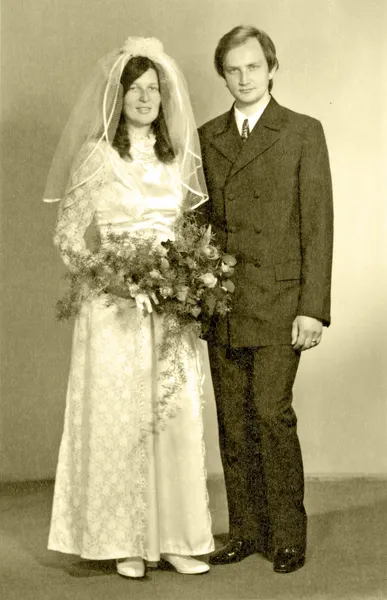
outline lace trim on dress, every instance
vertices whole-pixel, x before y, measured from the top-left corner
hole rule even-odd
[[[156,137],[152,132],[146,137],[140,134],[131,132],[130,135],[130,140],[131,144],[130,149],[130,154],[133,161],[139,161],[143,162],[154,163],[158,162],[158,159],[155,154],[154,148],[156,141]]]
[[[197,375],[197,393],[200,400],[200,417],[198,421],[200,429],[201,446],[203,461],[202,479],[205,491],[205,499],[207,514],[210,529],[212,532],[212,516],[210,510],[210,500],[207,482],[208,478],[208,472],[206,466],[206,450],[204,434],[204,426],[202,413],[205,403],[204,391],[203,387],[204,379],[204,374],[203,357],[200,339],[191,334],[192,343],[196,357]]]

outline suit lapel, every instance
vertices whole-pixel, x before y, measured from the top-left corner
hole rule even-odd
[[[243,144],[235,120],[233,106],[228,115],[225,126],[221,128],[215,134],[210,143],[224,156],[229,160],[231,164],[234,164],[242,148]]]
[[[236,156],[232,167],[229,173],[229,177],[233,176],[248,164],[264,152],[279,140],[283,134],[282,128],[287,120],[281,108],[273,98],[270,101],[270,102],[256,125],[253,129],[248,139],[245,143],[241,142],[242,146]]]

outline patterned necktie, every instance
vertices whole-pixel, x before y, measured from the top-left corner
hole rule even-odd
[[[249,124],[248,119],[245,119],[243,122],[241,134],[242,141],[244,142],[248,139],[250,132],[249,128]]]

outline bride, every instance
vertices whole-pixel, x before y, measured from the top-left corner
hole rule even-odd
[[[115,559],[118,573],[128,577],[144,577],[146,561],[167,560],[179,573],[194,574],[209,571],[208,564],[191,556],[205,554],[214,550],[206,485],[202,417],[202,379],[199,341],[193,336],[185,336],[179,353],[186,377],[170,400],[171,411],[161,411],[163,422],[151,427],[162,397],[164,365],[158,351],[162,330],[162,316],[152,311],[152,300],[143,295],[131,300],[123,289],[106,290],[116,298],[113,303],[106,303],[106,297],[86,295],[75,323],[64,426],[58,461],[49,542],[50,549],[91,559]],[[173,237],[173,225],[183,206],[193,209],[206,201],[196,128],[184,78],[173,60],[165,54],[161,43],[153,38],[129,38],[123,48],[102,59],[74,110],[60,141],[48,178],[45,201],[60,201],[54,241],[69,269],[77,269],[70,257],[92,255],[85,242],[85,233],[92,221],[97,227],[102,244],[109,244],[109,233],[129,232],[133,240],[151,236],[159,243]]]

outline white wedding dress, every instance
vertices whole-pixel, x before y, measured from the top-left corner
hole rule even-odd
[[[187,376],[174,400],[175,416],[165,419],[162,430],[157,433],[150,432],[155,407],[162,394],[162,373],[164,366],[158,357],[157,346],[160,340],[162,319],[159,315],[143,313],[131,300],[122,299],[108,308],[103,297],[86,298],[75,322],[64,428],[59,454],[49,541],[49,549],[78,555],[90,559],[110,559],[137,556],[156,562],[162,553],[193,555],[209,553],[213,547],[206,481],[202,417],[202,381],[199,339],[186,336],[179,354]],[[108,230],[115,232],[130,231],[133,236],[156,235],[161,242],[172,235],[171,228],[179,210],[182,196],[176,164],[166,165],[156,159],[153,148],[154,139],[134,140],[131,147],[132,162],[123,161],[109,145],[104,148],[110,157],[94,178],[68,195],[61,206],[54,240],[66,261],[66,250],[88,253],[83,235],[93,219],[105,244]]]

